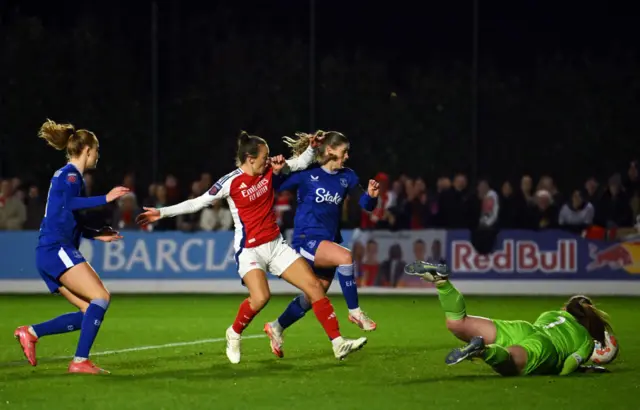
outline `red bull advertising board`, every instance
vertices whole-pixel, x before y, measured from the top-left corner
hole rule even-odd
[[[492,255],[481,255],[476,252],[470,241],[470,233],[466,231],[448,231],[448,261],[457,279],[476,279],[547,280],[577,279],[582,280],[640,280],[640,238],[619,242],[610,242],[592,241],[563,231],[553,230],[536,232],[532,231],[505,230],[499,234]]]

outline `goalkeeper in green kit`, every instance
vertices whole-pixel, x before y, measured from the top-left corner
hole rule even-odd
[[[459,363],[466,359],[480,358],[502,376],[535,375],[567,375],[577,371],[586,372],[608,372],[604,367],[592,365],[588,366],[582,364],[590,359],[594,349],[594,339],[605,345],[605,330],[611,332],[611,327],[605,313],[597,309],[589,298],[584,296],[572,296],[562,310],[543,312],[534,323],[516,320],[497,320],[467,315],[464,297],[449,281],[449,271],[447,265],[418,261],[404,267],[406,274],[420,277],[435,284],[441,305],[445,313],[447,327],[457,338],[469,344],[461,348],[455,349],[446,357],[446,363],[450,365]]]

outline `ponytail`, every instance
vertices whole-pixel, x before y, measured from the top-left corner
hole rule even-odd
[[[283,140],[286,145],[291,148],[293,158],[301,155],[309,146],[313,136],[319,137],[323,137],[325,135],[325,131],[319,130],[314,134],[309,134],[301,132],[295,133],[296,139],[287,136],[283,137]]]
[[[98,139],[92,132],[84,129],[78,130],[71,124],[59,124],[49,119],[39,128],[38,137],[43,139],[51,146],[57,150],[66,150],[68,159],[79,156],[85,147],[94,148],[98,146]]]
[[[59,124],[49,119],[40,127],[38,137],[43,139],[51,146],[57,150],[65,150],[71,138],[75,133],[75,127],[71,124]]]
[[[613,333],[607,313],[596,308],[590,298],[581,295],[572,297],[566,305],[565,310],[576,318],[581,325],[586,328],[593,339],[604,345],[606,344],[605,331]]]

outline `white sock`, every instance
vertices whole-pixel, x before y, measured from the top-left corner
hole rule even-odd
[[[341,336],[340,336],[332,340],[331,341],[333,347],[337,347],[341,345],[344,341],[343,337]]]
[[[349,313],[354,316],[357,316],[361,314],[362,312],[360,307],[358,307],[354,309],[349,309]]]
[[[282,327],[277,319],[269,324],[271,324],[271,325],[277,332],[282,333],[284,329]]]
[[[76,357],[74,357],[73,361],[77,363],[80,363],[88,360],[88,358]]]
[[[235,331],[231,325],[228,329],[227,333],[235,339],[240,339],[241,337],[241,335],[235,332]]]
[[[38,338],[38,336],[34,330],[30,325],[28,328],[28,332],[33,336],[37,338]]]

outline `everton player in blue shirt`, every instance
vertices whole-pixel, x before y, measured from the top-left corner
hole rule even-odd
[[[354,269],[351,251],[337,244],[342,242],[339,225],[343,201],[347,194],[357,197],[362,208],[371,212],[377,204],[379,189],[378,183],[374,180],[369,181],[367,193],[360,187],[358,178],[354,171],[343,166],[348,158],[349,140],[342,134],[334,131],[323,133],[323,141],[319,148],[318,166],[291,174],[281,181],[278,190],[296,190],[298,204],[294,221],[293,248],[301,254],[313,268],[324,288],[328,289],[336,272],[349,310],[349,320],[366,331],[376,330],[376,324],[359,308],[358,295],[354,277]],[[264,329],[270,339],[272,351],[277,357],[282,357],[283,331],[305,315],[312,308],[305,295],[299,295],[289,305],[278,319],[265,325]],[[305,150],[309,143],[306,134],[298,133],[298,139],[285,138],[285,142],[292,148],[294,156]]]
[[[109,227],[94,231],[84,226],[79,210],[102,206],[130,192],[126,187],[116,187],[106,195],[85,198],[83,174],[85,170],[95,168],[98,160],[98,138],[89,130],[76,130],[72,124],[58,124],[49,120],[40,127],[39,136],[57,150],[67,150],[68,164],[55,172],[51,181],[44,217],[41,224],[39,240],[36,250],[36,267],[51,293],[60,293],[73,305],[78,308],[78,312],[68,313],[43,323],[18,328],[14,334],[31,366],[37,365],[35,346],[40,337],[80,330],[80,337],[75,356],[68,368],[69,373],[86,373],[90,374],[107,373],[87,359],[109,304],[110,296],[97,274],[79,251],[81,236],[108,242],[123,238]]]

